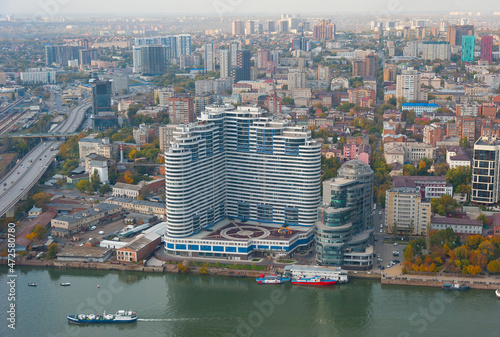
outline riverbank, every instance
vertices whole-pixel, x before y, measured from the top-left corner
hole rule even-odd
[[[18,260],[15,264],[21,266],[44,267],[67,269],[79,269],[102,270],[124,271],[156,273],[173,273],[178,274],[179,272],[176,264],[165,264],[161,266],[143,266],[139,264],[120,264],[93,262],[61,261],[53,260]],[[221,268],[204,268],[203,273],[202,271],[203,267],[197,266],[189,266],[185,274],[200,274],[215,276],[240,277],[244,277],[257,278],[263,271],[243,270],[233,270]],[[1,260],[0,264],[6,264],[7,260]]]
[[[470,289],[493,290],[500,288],[500,277],[477,277],[473,278],[469,277],[448,276],[438,275],[434,276],[420,275],[402,275],[395,269],[388,273],[381,274],[373,272],[357,271],[348,271],[349,278],[369,279],[378,280],[384,285],[400,285],[422,287],[434,287],[441,288],[443,284],[448,283],[450,284],[457,283],[469,285]],[[99,270],[122,271],[153,273],[165,273],[180,274],[176,264],[165,263],[161,266],[145,266],[138,264],[118,264],[110,263],[86,262],[47,260],[20,260],[15,264],[20,266],[45,267],[63,269],[78,269]],[[190,265],[184,274],[220,276],[239,278],[254,278],[259,277],[262,273],[269,274],[269,272],[250,270],[239,270],[211,267],[204,268],[200,266],[194,266]],[[282,269],[276,268],[271,273],[282,272]],[[6,260],[0,260],[0,264],[6,264]]]

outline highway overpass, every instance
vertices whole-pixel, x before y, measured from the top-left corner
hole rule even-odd
[[[9,216],[14,216],[14,205],[27,194],[30,189],[36,184],[46,171],[56,156],[63,141],[46,141],[33,148],[23,159],[19,161],[13,169],[4,177],[0,181],[0,216],[6,214]],[[53,132],[56,133],[66,134],[75,133],[85,118],[85,112],[89,109],[91,105],[90,101],[85,101],[72,110],[64,121],[54,128]]]

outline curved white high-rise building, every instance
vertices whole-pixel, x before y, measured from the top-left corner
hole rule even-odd
[[[310,132],[306,127],[292,125],[289,121],[283,120],[278,121],[266,116],[266,111],[252,107],[234,107],[227,105],[209,107],[202,113],[198,123],[179,126],[174,133],[170,149],[165,154],[167,237],[176,238],[187,237],[213,225],[227,217],[245,221],[250,220],[265,224],[283,224],[295,226],[314,226],[317,218],[317,208],[320,204],[320,144],[311,139]]]

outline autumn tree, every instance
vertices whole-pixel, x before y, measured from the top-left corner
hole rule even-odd
[[[50,194],[43,192],[41,192],[34,195],[33,195],[32,199],[37,207],[44,208],[46,207],[46,203],[50,202],[50,201],[52,197]]]
[[[77,183],[77,190],[82,193],[88,192],[91,188],[90,182],[87,180],[81,180],[81,181]]]
[[[94,170],[94,172],[90,178],[90,186],[92,190],[92,191],[96,191],[99,188],[100,184],[100,178],[98,173],[97,170]]]
[[[41,225],[36,225],[28,235],[26,235],[26,238],[30,240],[40,240],[44,238],[47,232],[47,230],[45,226]]]
[[[414,262],[414,258],[413,249],[411,245],[408,245],[405,250],[404,253],[404,259],[405,261],[413,263]]]
[[[443,195],[440,199],[435,198],[431,200],[431,207],[433,212],[443,216],[445,216],[448,214],[453,212],[456,207],[458,207],[457,203],[451,196],[447,195]]]
[[[446,175],[449,168],[447,164],[445,163],[439,163],[434,166],[434,175],[437,176],[442,176]]]
[[[51,243],[48,248],[48,250],[46,256],[47,259],[54,259],[59,251],[59,246],[55,243]]]

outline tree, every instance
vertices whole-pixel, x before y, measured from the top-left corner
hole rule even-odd
[[[412,245],[408,245],[405,250],[404,253],[404,260],[408,262],[413,263],[414,261],[414,257]]]
[[[434,175],[437,176],[443,176],[447,174],[447,172],[449,169],[448,165],[445,163],[439,163],[435,165],[434,170]]]
[[[390,231],[392,235],[393,240],[395,240],[397,235],[397,227],[398,229],[397,223],[395,220],[393,223],[388,226]]]
[[[451,196],[447,195],[443,195],[440,199],[435,198],[431,200],[431,207],[433,212],[438,214],[444,216],[453,212],[456,207],[458,207],[457,203]]]
[[[26,238],[30,240],[40,240],[44,238],[47,232],[47,230],[45,226],[41,225],[36,225],[28,235],[26,235]]]
[[[487,270],[491,273],[498,274],[496,273],[500,273],[500,259],[496,260],[494,260],[489,262],[487,266]]]
[[[84,193],[89,191],[90,187],[91,186],[89,181],[87,180],[83,180],[77,183],[77,190],[80,192]]]
[[[465,166],[460,166],[456,168],[448,170],[446,177],[447,182],[452,184],[455,192],[460,193],[465,193],[461,191],[469,190],[469,185],[471,182],[472,173],[471,169]]]
[[[99,194],[104,195],[107,193],[108,193],[112,190],[111,189],[110,185],[106,184],[102,185],[99,189]]]
[[[51,243],[48,248],[48,251],[46,255],[47,259],[54,259],[59,251],[59,248],[57,244],[55,243]]]
[[[463,148],[469,148],[470,146],[469,142],[467,137],[463,136],[465,137],[460,138],[459,142],[459,146]]]
[[[46,207],[46,203],[50,202],[50,201],[52,197],[50,194],[43,192],[41,192],[34,195],[33,195],[32,199],[37,207],[44,208]]]
[[[92,191],[96,191],[99,188],[100,184],[100,180],[99,175],[97,171],[98,170],[94,170],[94,172],[90,178],[90,186],[92,190]]]
[[[409,225],[408,230],[409,228],[408,238],[411,239],[414,231],[415,230],[415,226],[414,221],[415,220],[411,219]]]
[[[477,220],[479,220],[483,222],[483,225],[487,225],[488,221],[488,219],[485,214],[481,213],[477,218]]]
[[[412,176],[416,175],[416,170],[415,166],[411,164],[408,164],[403,166],[403,175],[408,176]]]

